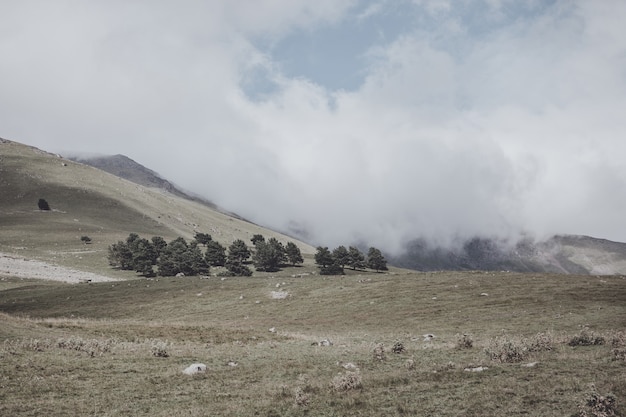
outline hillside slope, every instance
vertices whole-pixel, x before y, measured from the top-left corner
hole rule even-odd
[[[440,270],[477,270],[562,273],[567,274],[584,274],[603,275],[626,274],[626,244],[585,236],[565,235],[558,236],[539,242],[524,240],[512,246],[506,243],[494,240],[477,238],[466,241],[460,247],[453,249],[432,246],[422,240],[415,240],[408,245],[406,253],[392,260],[396,266],[425,271]]]
[[[25,257],[51,261],[63,265],[100,273],[113,273],[106,263],[106,250],[110,244],[125,238],[131,231],[147,237],[158,235],[170,240],[180,236],[191,239],[196,231],[207,233],[226,246],[237,238],[248,242],[255,233],[277,238],[281,242],[294,241],[305,255],[313,253],[315,249],[302,242],[210,208],[198,202],[188,200],[160,189],[144,187],[95,168],[16,142],[0,139],[0,251]],[[52,211],[39,211],[37,203],[41,197],[50,204]],[[92,245],[83,245],[79,238],[86,235],[93,239]]]

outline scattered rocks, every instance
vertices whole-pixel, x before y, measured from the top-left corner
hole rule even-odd
[[[286,299],[290,294],[286,291],[281,290],[279,291],[272,291],[271,294],[271,298],[274,299]]]
[[[479,366],[477,367],[468,367],[463,370],[466,372],[481,372],[485,371],[489,369],[488,367]]]
[[[332,346],[333,344],[331,340],[329,339],[324,339],[318,342],[314,342],[313,341],[312,346]]]
[[[205,364],[199,363],[194,363],[189,366],[184,370],[183,371],[184,374],[189,375],[193,375],[199,373],[205,373],[207,368]]]

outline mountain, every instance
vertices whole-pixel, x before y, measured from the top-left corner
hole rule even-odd
[[[454,249],[433,246],[423,240],[415,240],[408,245],[405,253],[397,257],[391,257],[390,261],[396,266],[423,271],[442,270],[477,270],[496,271],[505,270],[521,272],[543,272],[573,274],[588,274],[601,275],[626,274],[626,244],[587,236],[561,235],[539,242],[523,240],[513,245],[493,239],[476,238],[468,240]]]
[[[118,154],[117,155],[90,157],[68,157],[68,159],[88,165],[97,168],[145,187],[156,188],[163,190],[183,198],[199,202],[212,208],[221,211],[217,205],[210,201],[181,190],[181,189],[162,177],[154,171],[144,166],[124,155]],[[235,217],[239,217],[232,213],[227,213]]]
[[[110,274],[106,258],[108,246],[127,237],[131,231],[145,237],[161,236],[168,240],[181,236],[189,240],[198,232],[207,233],[226,246],[238,238],[248,242],[254,234],[263,234],[266,238],[273,237],[284,243],[292,241],[298,245],[305,256],[316,251],[308,244],[225,213],[199,202],[175,194],[162,187],[146,187],[85,164],[67,159],[17,142],[0,139],[0,252],[18,255],[31,259],[49,260],[61,265],[94,272]],[[38,209],[38,199],[45,199],[53,210],[43,211]],[[87,246],[81,242],[81,236],[89,236],[93,243]]]

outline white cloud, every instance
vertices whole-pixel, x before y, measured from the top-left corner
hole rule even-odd
[[[363,85],[350,92],[330,89],[299,77],[287,77],[267,52],[254,45],[257,38],[284,38],[295,30],[338,25],[363,13],[376,20],[378,3],[320,2],[266,0],[261,2],[239,0],[234,2],[184,3],[175,7],[166,2],[25,2],[0,4],[0,14],[9,17],[0,30],[0,75],[0,135],[48,149],[124,153],[178,183],[260,223],[281,229],[294,220],[308,227],[315,241],[333,246],[358,239],[396,251],[404,241],[420,236],[447,242],[458,236],[581,233],[626,241],[626,232],[618,228],[626,207],[626,169],[621,159],[626,153],[624,109],[626,105],[626,34],[623,23],[626,13],[624,2],[528,2],[525,13],[510,16],[511,2],[466,2],[459,8],[446,1],[414,3],[434,19],[430,25],[420,23],[383,46],[371,47]],[[270,87],[252,101],[244,90],[265,81]]]

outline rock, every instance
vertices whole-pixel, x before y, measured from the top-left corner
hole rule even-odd
[[[182,272],[180,272],[176,274],[175,277],[185,277],[185,274]]]
[[[183,369],[183,373],[187,375],[191,375],[199,373],[203,373],[206,372],[206,365],[201,363],[195,363],[188,366],[184,371]]]
[[[424,334],[423,337],[424,337],[423,341],[429,342],[433,340],[436,336],[433,334]]]
[[[269,332],[274,333],[276,333],[276,329],[277,328],[273,327],[269,329]]]
[[[469,372],[480,372],[490,369],[487,367],[480,366],[478,367],[469,367],[464,369],[464,371]]]

